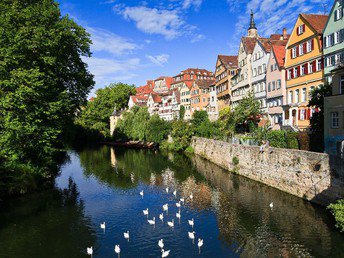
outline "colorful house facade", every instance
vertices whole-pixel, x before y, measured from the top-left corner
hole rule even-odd
[[[296,130],[308,130],[310,123],[310,118],[314,110],[308,107],[309,95],[312,89],[318,87],[324,83],[323,64],[322,48],[323,50],[322,36],[323,30],[327,21],[328,17],[327,15],[310,14],[300,14],[296,22],[286,47],[286,56],[285,60],[287,95],[287,104],[284,106],[286,123]]]

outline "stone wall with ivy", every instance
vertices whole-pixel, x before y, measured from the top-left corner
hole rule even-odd
[[[326,205],[337,200],[344,197],[344,183],[342,178],[337,176],[340,172],[331,167],[328,154],[297,150],[277,148],[270,148],[261,153],[258,146],[251,146],[237,145],[226,142],[196,137],[193,137],[191,145],[194,149],[195,153],[209,160],[222,167],[238,174],[263,183],[289,193],[305,199],[322,205]]]

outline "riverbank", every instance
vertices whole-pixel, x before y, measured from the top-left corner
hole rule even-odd
[[[342,177],[337,175],[343,175],[343,171],[337,171],[341,168],[331,166],[330,160],[327,154],[296,150],[276,148],[271,148],[263,153],[260,153],[258,146],[247,146],[231,144],[226,142],[196,137],[193,137],[191,144],[195,153],[228,170],[232,171],[238,174],[263,183],[288,193],[318,204],[325,206],[336,201],[344,196],[344,181]]]
[[[124,141],[126,142],[119,141],[115,141],[113,142],[103,142],[102,144],[110,146],[119,147],[131,148],[136,149],[158,149],[158,144],[157,144],[153,142],[135,141]]]

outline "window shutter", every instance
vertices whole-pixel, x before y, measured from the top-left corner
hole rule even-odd
[[[299,108],[298,113],[298,120],[300,120],[301,114],[301,110]]]
[[[313,52],[314,48],[314,39],[311,39],[311,49]]]
[[[305,27],[306,29],[305,24],[302,25],[303,29],[303,34],[305,31]]]
[[[299,31],[300,27],[298,25],[297,30],[297,34],[299,37],[300,33],[300,29]]]
[[[299,46],[297,46],[296,49],[296,57],[300,56],[299,55]]]
[[[303,52],[304,54],[307,53],[307,43],[303,43]]]
[[[294,69],[291,69],[291,79],[295,78],[294,77]]]
[[[316,72],[317,70],[317,63],[315,59],[312,63],[313,65],[313,72]]]
[[[307,63],[303,66],[305,67],[304,72],[306,76],[308,73],[308,63]]]

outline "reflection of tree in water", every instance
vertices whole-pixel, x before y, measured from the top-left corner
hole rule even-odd
[[[218,223],[220,232],[220,238],[226,242],[245,257],[268,256],[297,257],[304,256],[308,257],[313,255],[329,257],[339,256],[340,252],[344,247],[343,237],[338,234],[330,232],[330,228],[323,222],[328,218],[324,215],[324,211],[300,199],[267,186],[239,176],[234,175],[209,162],[198,157],[194,157],[193,161],[199,172],[201,173],[221,191],[219,195],[219,203],[216,207]],[[268,204],[273,200],[275,208],[271,211]]]
[[[85,253],[86,247],[94,244],[96,239],[95,234],[91,229],[91,220],[84,215],[84,206],[82,201],[79,197],[79,193],[76,185],[70,178],[67,189],[55,189],[37,194],[14,200],[5,204],[0,213],[1,228],[0,233],[0,253],[2,257],[79,257]]]

